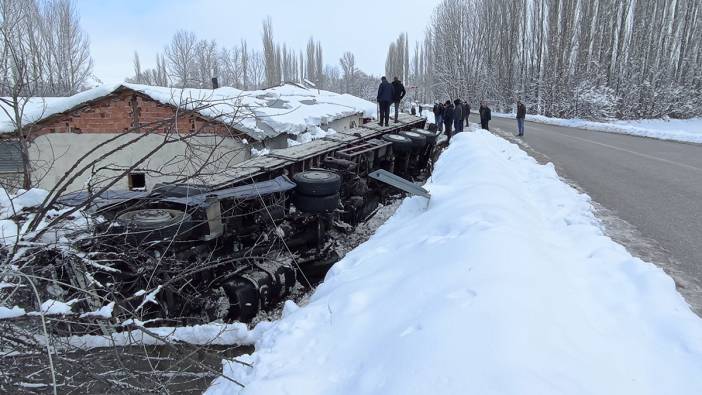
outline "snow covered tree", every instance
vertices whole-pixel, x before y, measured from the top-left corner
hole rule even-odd
[[[685,117],[702,115],[702,23],[701,2],[694,0],[652,1],[622,0],[496,0],[489,2],[474,0],[444,0],[435,8],[419,57],[419,89],[432,99],[469,98],[474,102],[484,99],[494,102],[498,109],[510,109],[517,97],[526,102],[529,111],[549,116],[599,118],[612,116],[620,118]],[[388,56],[388,66],[398,64],[400,42],[396,41]]]

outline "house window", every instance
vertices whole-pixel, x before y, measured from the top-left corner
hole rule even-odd
[[[5,173],[20,173],[23,168],[23,164],[20,141],[14,140],[0,140],[0,174]]]
[[[146,190],[146,184],[145,173],[129,173],[128,178],[129,190]]]

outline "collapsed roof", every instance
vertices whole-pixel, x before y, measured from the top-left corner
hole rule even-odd
[[[318,127],[336,120],[357,114],[366,117],[373,117],[376,107],[374,103],[348,94],[339,94],[327,91],[307,88],[290,83],[262,90],[245,91],[229,87],[223,87],[215,89],[171,88],[124,83],[116,85],[102,85],[68,97],[35,97],[28,99],[24,108],[23,125],[36,123],[55,115],[69,112],[121,90],[126,89],[141,93],[160,103],[188,110],[192,110],[209,119],[229,125],[257,140],[274,137],[284,133],[295,135],[303,133],[312,127]],[[14,121],[4,111],[0,111],[0,133],[12,133],[15,129]],[[8,106],[0,101],[0,106],[12,113]]]

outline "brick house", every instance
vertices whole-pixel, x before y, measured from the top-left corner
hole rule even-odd
[[[31,137],[30,158],[33,169],[33,185],[50,190],[66,173],[79,171],[73,166],[79,158],[84,158],[81,164],[96,161],[85,173],[76,176],[68,191],[100,187],[126,171],[127,175],[118,180],[112,189],[149,189],[159,182],[183,182],[210,183],[226,180],[228,169],[251,157],[252,149],[288,147],[290,132],[333,126],[338,129],[354,127],[363,118],[363,111],[346,105],[349,100],[333,97],[320,103],[319,95],[300,87],[284,87],[261,91],[247,92],[225,87],[213,90],[197,89],[178,89],[127,84],[115,86],[101,86],[67,98],[31,98],[26,107],[25,134]],[[17,158],[16,134],[10,120],[0,118],[0,157]],[[0,162],[0,176],[8,177],[12,170],[22,166],[7,159]]]

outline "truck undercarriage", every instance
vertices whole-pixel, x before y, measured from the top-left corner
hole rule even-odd
[[[368,175],[375,171],[384,170],[409,180],[418,181],[427,175],[440,146],[435,132],[423,130],[425,120],[404,114],[400,124],[384,128],[373,124],[249,160],[237,166],[235,177],[220,185],[158,185],[149,192],[111,192],[94,201],[90,209],[92,217],[101,219],[92,236],[76,243],[84,258],[79,267],[84,269],[82,286],[91,283],[95,293],[106,299],[120,301],[118,306],[132,318],[136,312],[144,324],[202,323],[217,320],[246,322],[285,299],[297,288],[311,288],[340,257],[335,247],[336,239],[352,232],[357,225],[372,216],[378,207],[402,196],[401,191]],[[86,199],[85,193],[64,195],[62,204],[75,205]],[[50,276],[75,284],[75,274],[62,270]],[[87,300],[83,307],[87,312],[92,308]]]

